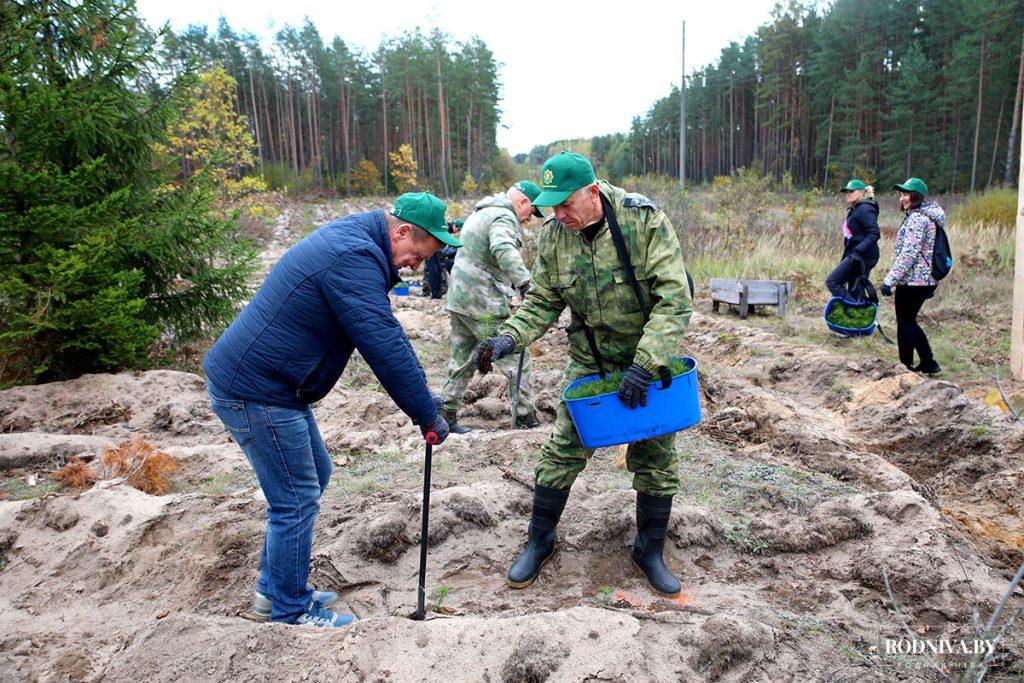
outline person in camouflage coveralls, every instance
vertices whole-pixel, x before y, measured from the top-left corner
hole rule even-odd
[[[678,351],[691,314],[691,296],[678,239],[667,216],[650,200],[594,178],[593,170],[586,158],[563,152],[545,162],[542,195],[535,204],[555,203],[555,213],[545,221],[540,234],[531,287],[520,310],[497,330],[497,336],[478,346],[476,357],[485,370],[489,361],[530,345],[556,323],[565,307],[570,308],[569,359],[561,389],[574,380],[598,372],[598,366],[588,344],[585,329],[589,326],[606,371],[627,371],[618,395],[629,408],[646,402],[647,387]],[[629,444],[626,459],[637,494],[637,535],[633,558],[655,590],[666,595],[678,595],[681,585],[662,562],[662,551],[672,498],[679,489],[678,455],[673,434]],[[583,447],[563,400],[558,406],[555,427],[543,447],[536,468],[534,508],[527,548],[509,570],[508,583],[516,588],[530,585],[554,550],[555,528],[574,480],[585,467],[594,450]],[[614,245],[607,215],[610,210],[618,221],[645,305],[641,307]]]
[[[447,305],[452,330],[451,343],[452,358],[448,370],[448,379],[442,391],[445,415],[452,433],[464,433],[471,430],[457,421],[457,414],[474,371],[472,353],[477,344],[491,335],[511,315],[511,301],[515,293],[525,294],[531,275],[519,252],[524,243],[520,225],[541,212],[531,205],[531,200],[540,194],[540,187],[529,181],[519,181],[505,193],[497,193],[478,202],[473,213],[465,222],[460,233],[464,246],[457,250],[450,277]],[[528,428],[539,427],[534,405],[531,376],[531,354],[526,348],[520,385],[517,424]],[[496,364],[509,381],[509,397],[514,395],[518,356],[506,358]]]

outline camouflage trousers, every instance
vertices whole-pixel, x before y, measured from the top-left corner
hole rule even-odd
[[[536,483],[547,487],[565,489],[571,487],[576,478],[584,469],[595,450],[583,447],[563,399],[558,405],[555,424],[552,432],[542,447],[539,461],[535,469]],[[679,454],[674,443],[675,433],[656,438],[635,442],[629,445],[626,455],[627,470],[633,474],[633,488],[648,495],[663,496],[673,496],[679,491]],[[565,373],[565,380],[561,386],[560,393],[571,381],[596,372],[572,361]]]
[[[476,346],[493,334],[506,319],[496,318],[488,325],[478,319],[448,310],[452,328],[451,351],[452,358],[449,365],[447,381],[442,390],[445,410],[457,412],[462,403],[466,390],[475,370],[473,362],[473,353]],[[532,365],[531,354],[527,348],[525,355],[521,380],[518,413],[519,417],[525,417],[535,413],[531,375]],[[519,354],[513,354],[493,363],[509,381],[508,392],[510,400],[514,397],[515,387],[515,378],[518,368]]]

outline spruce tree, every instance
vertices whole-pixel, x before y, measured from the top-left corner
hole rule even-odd
[[[0,382],[43,381],[143,365],[150,347],[163,333],[172,343],[189,341],[223,324],[233,314],[237,302],[247,294],[254,253],[246,243],[235,239],[235,223],[210,213],[213,181],[202,173],[180,189],[169,184],[170,170],[158,163],[153,148],[162,141],[190,76],[158,74],[152,61],[157,40],[137,18],[133,2],[122,0],[30,0],[0,5],[0,233]]]

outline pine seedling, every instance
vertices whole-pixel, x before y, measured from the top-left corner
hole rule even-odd
[[[434,603],[432,608],[435,613],[447,613],[451,612],[451,608],[445,608],[442,604],[451,590],[446,584],[440,584],[436,590]]]

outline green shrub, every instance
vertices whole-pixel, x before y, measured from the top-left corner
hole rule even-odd
[[[874,322],[875,316],[875,312],[874,308],[870,306],[864,307],[857,307],[847,306],[841,302],[837,302],[832,308],[827,316],[827,320],[836,325],[850,329],[863,329],[868,327]]]
[[[565,398],[571,400],[591,397],[616,392],[622,380],[624,372],[606,373],[605,379],[598,378],[578,385],[567,392]],[[670,363],[670,370],[673,377],[677,377],[690,371],[693,367],[692,361],[676,359]]]
[[[964,224],[983,223],[1011,227],[1015,225],[1017,208],[1017,191],[1013,189],[990,189],[983,192],[971,195],[963,206],[954,212],[953,218],[956,222]]]
[[[204,171],[179,188],[169,184],[168,167],[157,163],[154,153],[181,101],[187,77],[166,84],[166,91],[152,97],[138,89],[138,83],[152,82],[153,37],[143,28],[128,0],[88,0],[51,11],[45,2],[16,3],[0,26],[0,41],[17,57],[0,63],[0,119],[7,143],[0,149],[0,359],[0,382],[44,381],[144,364],[149,346],[165,331],[174,343],[188,342],[230,319],[238,300],[246,294],[255,253],[237,236],[234,216],[226,220],[210,212],[214,197],[211,177]]]

